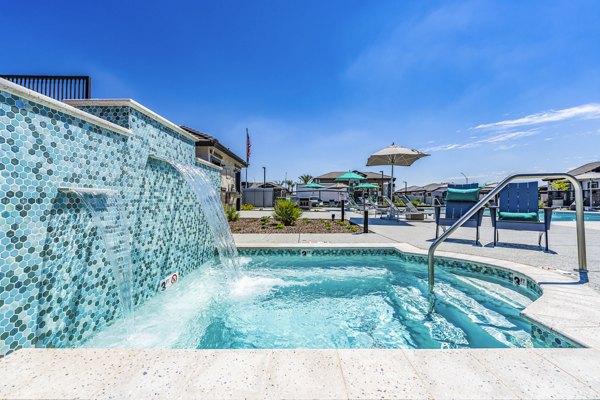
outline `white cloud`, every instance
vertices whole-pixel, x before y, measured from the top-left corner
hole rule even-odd
[[[537,125],[552,122],[556,122],[571,119],[591,119],[600,118],[600,103],[590,103],[574,107],[558,110],[552,110],[545,112],[532,114],[521,118],[510,120],[506,120],[493,123],[483,124],[478,125],[473,129],[492,129],[513,128],[523,126]]]
[[[496,144],[502,142],[512,141],[538,134],[538,132],[534,130],[530,130],[526,131],[521,131],[509,132],[487,137],[482,139],[472,141],[467,143],[459,144],[449,144],[432,147],[425,149],[426,152],[432,152],[453,150],[475,148],[485,144]],[[498,147],[498,149],[506,149],[508,145],[504,145],[503,147]]]

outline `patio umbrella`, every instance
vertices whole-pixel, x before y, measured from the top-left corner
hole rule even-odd
[[[393,198],[394,188],[394,166],[411,166],[416,160],[429,155],[420,151],[399,146],[393,144],[371,155],[367,162],[367,166],[376,166],[391,165],[391,174],[392,178],[391,183],[391,194],[390,198]]]
[[[345,184],[341,183],[337,183],[329,187],[328,188],[328,189],[335,190],[339,190],[349,188],[349,186]]]
[[[320,189],[325,187],[324,186],[317,183],[312,182],[305,185],[304,184],[304,188]]]
[[[318,189],[320,189],[324,188],[324,186],[320,184],[313,182],[309,182],[311,183],[305,184],[303,188],[312,189],[317,189],[318,193],[319,195],[319,200],[321,200],[321,191],[319,190]]]
[[[356,186],[355,185],[355,189],[378,189],[379,187],[379,186],[374,184],[368,183],[362,183]]]
[[[339,176],[334,180],[338,181],[358,181],[366,179],[365,177],[356,173],[352,171],[349,171]]]

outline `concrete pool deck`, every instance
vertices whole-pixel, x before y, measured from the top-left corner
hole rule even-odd
[[[577,276],[559,273],[551,266],[523,264],[501,258],[446,251],[446,247],[438,255],[494,265],[519,272],[539,282],[544,294],[522,312],[525,316],[585,346],[578,349],[471,349],[449,350],[147,350],[121,349],[21,349],[0,360],[0,398],[19,399],[125,398],[236,399],[374,399],[600,399],[600,294]],[[353,235],[282,235],[236,235],[236,241],[240,247],[393,247],[405,252],[425,255],[426,249],[407,243],[400,243],[381,234]],[[483,249],[461,243],[449,243],[462,248]],[[474,233],[465,229],[467,235]]]
[[[8,399],[324,399],[600,399],[600,351],[594,349],[389,350],[168,350],[22,349],[10,355],[0,363],[0,397]]]

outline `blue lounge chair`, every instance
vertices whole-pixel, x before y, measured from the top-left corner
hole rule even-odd
[[[446,227],[451,226],[479,201],[479,186],[476,182],[471,184],[457,184],[449,185],[446,195],[445,216],[441,218],[441,205],[435,205],[436,239],[439,237],[439,226],[445,231]],[[476,228],[476,235],[475,244],[479,243],[479,239],[480,235],[479,231],[482,221],[484,209],[482,208],[461,226]]]
[[[518,183],[511,183],[499,192],[499,205],[489,207],[494,231],[494,246],[499,241],[498,232],[499,229],[526,231],[535,231],[539,232],[538,245],[541,245],[541,238],[545,233],[545,250],[548,251],[548,231],[550,227],[552,215],[552,208],[548,207],[544,207],[544,220],[540,222],[539,219],[538,186],[537,182],[522,182]]]

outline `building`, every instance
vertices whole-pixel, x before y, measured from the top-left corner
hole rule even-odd
[[[596,208],[600,206],[600,161],[596,161],[578,167],[567,172],[568,174],[572,175],[581,183],[584,194],[584,205],[592,208]],[[557,180],[549,180],[548,191],[548,197],[552,206],[571,206],[574,201],[574,189],[568,185],[568,190],[560,190],[551,184]]]
[[[221,199],[224,205],[228,207],[234,207],[239,210],[241,203],[241,169],[247,167],[247,163],[230,149],[226,147],[215,138],[205,133],[193,129],[186,126],[181,126],[181,128],[197,137],[199,139],[196,143],[196,157],[209,162],[222,168],[221,173]]]
[[[365,179],[360,181],[360,183],[369,183],[374,184],[379,186],[380,191],[383,187],[385,196],[389,191],[389,184],[392,178],[391,176],[375,172],[365,172],[354,170],[354,172],[364,177]],[[313,182],[325,185],[338,183],[340,182],[335,179],[348,171],[334,172],[329,172],[319,176],[313,178]]]
[[[423,203],[428,204],[440,204],[444,202],[448,186],[448,183],[432,183],[424,186],[410,186],[406,188],[400,188],[394,192],[397,194],[406,194],[410,200],[418,200]]]
[[[246,187],[243,188],[242,193],[242,200],[243,204],[250,204],[256,207],[273,207],[277,199],[282,198],[286,198],[288,195],[288,189],[274,182],[248,182]]]

